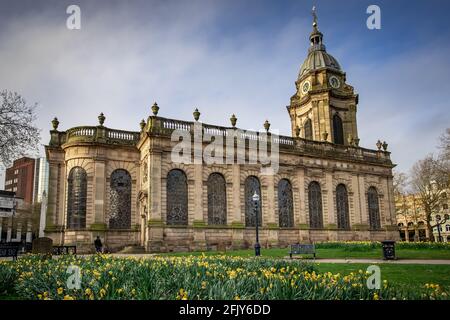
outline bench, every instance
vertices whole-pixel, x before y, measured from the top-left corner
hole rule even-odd
[[[76,246],[74,245],[62,245],[58,246],[53,246],[52,250],[52,254],[54,255],[58,255],[71,254],[76,255]]]
[[[21,248],[17,245],[1,244],[0,245],[0,257],[11,257],[14,259],[12,260],[17,260],[17,257],[19,252],[19,248]]]
[[[315,245],[313,244],[301,244],[297,243],[299,244],[293,244],[290,246],[290,250],[289,255],[292,260],[293,253],[294,254],[312,254],[315,261],[316,256]]]

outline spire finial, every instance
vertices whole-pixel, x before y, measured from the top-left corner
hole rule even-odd
[[[314,5],[312,8],[313,23],[313,27],[317,27],[317,22],[318,18],[317,20],[316,8]]]

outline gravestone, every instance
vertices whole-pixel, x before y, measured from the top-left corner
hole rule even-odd
[[[34,239],[32,243],[32,253],[35,254],[40,254],[51,255],[52,253],[53,244],[53,240],[49,238],[45,237],[41,237],[41,238]]]

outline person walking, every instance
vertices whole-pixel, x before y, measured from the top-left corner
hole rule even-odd
[[[99,236],[98,235],[95,241],[94,240],[94,245],[97,253],[102,253],[102,248],[103,246],[101,240]]]

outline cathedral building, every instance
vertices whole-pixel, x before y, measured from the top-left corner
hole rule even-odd
[[[46,150],[49,166],[49,189],[45,233],[57,244],[75,244],[81,252],[93,250],[93,241],[98,235],[109,249],[114,251],[129,246],[143,247],[147,252],[162,252],[184,250],[220,250],[251,247],[255,242],[256,224],[258,220],[261,247],[273,247],[305,242],[397,239],[399,235],[396,223],[392,178],[392,164],[386,143],[377,142],[377,151],[359,147],[357,123],[358,96],[351,85],[346,83],[346,75],[337,60],[326,51],[321,32],[314,17],[309,50],[295,83],[296,90],[287,109],[291,122],[292,136],[275,136],[270,133],[270,122],[264,124],[266,132],[244,131],[236,127],[237,117],[232,115],[230,128],[206,124],[199,122],[200,112],[194,110],[194,121],[184,121],[160,117],[157,103],[152,106],[152,115],[140,123],[140,131],[132,132],[104,127],[105,116],[100,113],[98,126],[80,126],[61,131],[56,117],[52,122],[51,138]],[[238,139],[243,140],[243,161],[237,161],[238,155],[223,163],[200,161],[174,161],[173,153],[181,141],[172,137],[181,132],[183,137],[212,136],[216,142],[233,136],[231,150],[238,152]],[[271,154],[277,153],[277,168],[268,173],[263,170],[268,165],[260,161],[249,161],[254,151],[268,140]],[[188,150],[193,153],[205,151],[211,146],[203,140],[200,145]],[[223,158],[230,153],[223,141]],[[260,199],[256,204],[252,199],[256,193]]]

